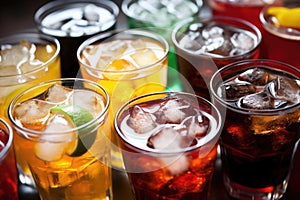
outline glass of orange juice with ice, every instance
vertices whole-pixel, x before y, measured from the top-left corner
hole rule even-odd
[[[12,99],[20,92],[31,86],[47,80],[60,78],[60,58],[59,54],[60,50],[60,43],[55,38],[41,34],[30,32],[23,32],[14,34],[1,38],[0,39],[0,114],[7,117],[7,112],[8,106]],[[20,149],[20,144],[14,142],[14,149],[15,147],[17,161],[20,174],[20,182],[26,184],[32,185],[33,184],[29,170],[23,159],[22,153]]]
[[[166,89],[167,81],[168,58],[169,46],[166,40],[161,36],[155,33],[148,31],[136,29],[131,29],[127,30],[120,30],[103,33],[88,39],[78,48],[77,55],[80,65],[80,67],[83,78],[95,81],[105,88],[111,97],[111,117],[113,118],[118,109],[128,100],[141,95],[153,92],[162,91]],[[118,150],[118,145],[113,145],[112,149],[112,165],[118,168],[122,168],[121,155]],[[112,138],[113,144],[117,144],[113,133]]]

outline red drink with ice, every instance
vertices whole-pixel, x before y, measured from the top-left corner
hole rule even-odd
[[[222,162],[224,179],[224,183],[230,195],[236,198],[269,199],[280,199],[286,190],[292,166],[294,152],[295,152],[300,135],[300,71],[288,65],[274,61],[264,60],[250,60],[231,64],[221,69],[215,75],[212,80],[211,85],[216,104],[217,102],[222,107],[227,107],[226,118],[220,140]]]
[[[276,60],[287,63],[296,67],[300,69],[299,55],[300,39],[300,22],[299,24],[300,16],[300,4],[298,0],[298,2],[294,1],[295,4],[288,4],[284,6],[270,6],[266,7],[261,11],[260,18],[263,28],[262,32],[263,36],[262,47],[262,55],[267,58]]]
[[[273,4],[275,3],[280,4],[282,0],[267,0],[269,1],[263,0],[208,0],[208,5],[210,6],[213,15],[223,16],[227,16],[240,18],[248,21],[260,28],[261,24],[259,18],[260,11],[264,8],[263,7],[269,4]]]
[[[120,110],[115,119],[115,127],[118,133],[122,146],[122,150],[125,167],[131,182],[135,199],[208,199],[210,184],[214,168],[217,151],[217,142],[219,135],[220,123],[220,114],[208,101],[194,95],[186,93],[155,93],[136,98],[124,105]]]
[[[172,40],[174,44],[176,52],[179,72],[182,74],[182,84],[185,91],[191,92],[191,90],[197,94],[206,98],[211,98],[208,90],[209,82],[214,72],[223,66],[240,60],[254,58],[258,58],[259,54],[259,47],[261,40],[261,33],[256,27],[248,22],[236,18],[220,17],[215,17],[208,19],[190,19],[180,22],[175,28],[172,34]]]
[[[7,123],[7,122],[0,118],[0,174],[1,172],[0,181],[0,199],[4,199],[17,200],[18,198],[18,192],[17,187],[18,181],[17,176],[17,172],[14,154],[12,145],[13,135],[12,129],[10,127]]]

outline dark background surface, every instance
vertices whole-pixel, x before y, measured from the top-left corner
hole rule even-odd
[[[33,18],[34,12],[42,5],[49,1],[43,0],[0,0],[0,37],[1,37],[17,32],[27,30],[36,30]],[[299,148],[296,154],[294,167],[291,176],[291,180],[288,189],[287,193],[283,199],[286,200],[300,200],[300,152]],[[117,171],[113,171],[113,179],[114,195],[114,199],[119,200],[126,200],[131,198],[130,194],[130,190],[127,179],[123,172]],[[220,170],[221,164],[219,158],[216,164],[216,169],[213,180],[213,184],[211,190],[211,200],[224,200],[229,199],[223,187],[221,177]],[[39,199],[36,191],[30,188],[26,187],[20,187],[20,200],[30,200]],[[127,28],[126,19],[120,9],[120,14],[118,19],[117,28]],[[114,0],[120,7],[121,3],[121,0]]]

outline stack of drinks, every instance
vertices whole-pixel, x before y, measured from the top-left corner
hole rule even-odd
[[[225,189],[223,199],[242,199],[273,200],[285,198],[288,188],[300,136],[300,62],[297,51],[300,46],[300,4],[289,0],[206,0],[125,0],[121,1],[97,0],[49,1],[36,9],[33,19],[36,25],[36,31],[19,33],[0,38],[0,162],[0,199],[18,199],[27,195],[17,189],[26,186],[32,188],[40,199],[95,199],[108,200],[117,199],[118,185],[124,185],[116,174],[120,174],[129,182],[126,194],[122,199],[159,200],[219,199],[220,185]],[[218,169],[222,175],[217,184],[212,183]],[[119,28],[121,19],[128,22],[125,29]]]

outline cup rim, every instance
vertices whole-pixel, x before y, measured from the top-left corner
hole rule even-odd
[[[124,29],[114,30],[98,34],[94,36],[89,38],[82,43],[77,50],[77,58],[80,64],[89,70],[98,72],[102,72],[114,74],[130,74],[138,71],[142,71],[150,69],[155,67],[159,63],[166,59],[168,55],[169,49],[170,48],[168,43],[165,38],[160,35],[153,33],[155,32],[148,31],[141,29],[137,28],[135,29]],[[102,39],[106,39],[110,40],[112,36],[113,37],[119,35],[123,35],[121,34],[128,35],[135,35],[144,37],[148,37],[152,40],[153,39],[160,42],[164,48],[164,55],[159,59],[155,62],[143,67],[132,70],[117,71],[113,70],[104,70],[100,68],[96,68],[96,67],[86,63],[81,57],[81,52],[88,46]]]
[[[114,118],[114,128],[119,137],[129,146],[134,149],[144,153],[147,154],[152,154],[163,155],[161,154],[170,155],[180,153],[184,153],[192,151],[205,145],[211,142],[213,142],[217,143],[218,138],[220,134],[221,128],[223,124],[220,112],[213,103],[210,102],[206,99],[200,96],[191,93],[183,92],[175,92],[165,91],[163,92],[157,92],[145,94],[134,98],[128,101],[121,106],[118,110]],[[144,148],[133,145],[131,143],[122,133],[123,132],[119,127],[118,122],[119,118],[128,105],[136,101],[151,96],[157,96],[155,95],[162,96],[160,95],[173,96],[180,95],[188,97],[192,97],[202,101],[204,106],[205,105],[209,105],[215,115],[217,115],[217,120],[216,118],[217,125],[215,129],[213,130],[209,130],[208,134],[204,137],[200,139],[196,145],[180,149],[169,150],[151,149],[144,149]]]
[[[6,76],[0,75],[1,80],[2,79],[9,79],[20,76],[28,75],[34,73],[35,73],[46,67],[56,59],[58,58],[60,54],[61,48],[60,42],[54,37],[40,33],[32,32],[20,32],[0,38],[0,43],[7,44],[11,44],[11,42],[6,42],[9,41],[15,37],[19,39],[12,45],[18,44],[22,39],[27,40],[31,43],[32,43],[31,40],[32,38],[36,39],[40,39],[49,43],[47,44],[54,44],[56,48],[55,53],[45,62],[42,65],[31,70],[21,74],[5,75]]]
[[[259,18],[263,28],[264,28],[265,31],[269,32],[269,33],[278,37],[290,40],[293,40],[300,41],[300,31],[292,28],[286,27],[277,27],[274,25],[268,22],[265,16],[266,11],[271,7],[281,7],[283,6],[275,5],[266,5],[261,11],[259,15]]]
[[[206,57],[209,58],[216,60],[220,60],[237,59],[242,59],[245,55],[246,54],[250,54],[256,51],[259,47],[261,43],[262,39],[262,35],[260,30],[253,24],[245,20],[237,18],[224,16],[211,16],[202,18],[198,17],[191,17],[186,19],[179,22],[172,31],[171,36],[172,43],[176,46],[176,48],[180,49],[189,55]],[[180,29],[181,28],[187,24],[188,24],[195,21],[195,22],[199,21],[201,22],[218,21],[216,20],[221,20],[232,21],[240,23],[250,28],[257,38],[257,41],[253,48],[249,50],[242,54],[238,55],[231,56],[219,57],[207,54],[195,54],[195,52],[185,49],[182,48],[179,44],[177,40],[177,34]]]
[[[15,128],[17,130],[21,130],[19,131],[25,132],[29,135],[35,136],[39,136],[42,134],[41,133],[49,135],[55,135],[68,134],[71,132],[79,130],[85,128],[83,127],[88,127],[100,120],[103,121],[108,112],[109,107],[111,102],[110,103],[110,98],[107,92],[102,86],[97,83],[96,82],[85,79],[79,78],[61,78],[57,79],[54,79],[49,81],[41,82],[38,84],[30,87],[16,95],[10,103],[8,109],[8,116],[12,124]],[[18,122],[16,122],[14,117],[13,116],[13,111],[16,104],[21,97],[26,93],[31,92],[38,88],[46,86],[50,86],[56,83],[67,82],[74,82],[75,85],[78,81],[83,83],[87,83],[94,86],[102,92],[103,92],[106,102],[105,106],[103,110],[100,115],[96,117],[92,120],[80,126],[70,129],[62,131],[48,132],[43,132],[34,130],[20,126]]]
[[[41,30],[45,29],[53,31],[55,31],[58,29],[51,28],[47,26],[42,25],[42,20],[44,19],[43,15],[49,11],[47,10],[59,10],[61,6],[66,6],[69,4],[74,4],[85,3],[85,4],[89,3],[93,3],[99,5],[100,5],[106,8],[110,8],[111,13],[113,14],[115,18],[115,22],[107,29],[102,31],[91,34],[90,33],[90,36],[99,33],[106,31],[113,27],[117,22],[117,18],[120,12],[119,8],[114,1],[104,0],[98,1],[100,0],[68,0],[60,1],[56,0],[58,1],[51,1],[47,2],[37,9],[34,14],[34,22],[39,30],[42,32],[44,32]],[[69,35],[59,35],[53,34],[53,36],[58,37],[66,37]],[[88,36],[89,36],[89,35],[83,34],[85,35],[75,36],[71,36],[75,38],[77,37]],[[50,14],[52,13],[51,11]]]
[[[279,66],[282,65],[294,71],[297,71],[300,75],[300,70],[293,66],[283,62],[275,60],[269,59],[246,59],[248,60],[237,61],[233,63],[224,66],[216,71],[213,75],[210,81],[210,85],[209,85],[212,96],[215,100],[223,106],[227,108],[236,112],[249,115],[249,114],[254,115],[264,115],[262,116],[277,115],[283,113],[287,110],[292,110],[290,111],[296,110],[300,108],[300,102],[297,103],[287,107],[272,109],[252,109],[237,107],[226,101],[222,98],[218,96],[215,90],[217,85],[214,85],[216,80],[220,75],[223,71],[227,71],[229,69],[236,68],[239,66],[250,64],[245,68],[244,68],[234,72],[237,73],[243,71],[246,69],[252,68],[259,65],[262,66],[267,66],[268,68],[268,63],[274,64]],[[292,75],[294,75],[290,72],[288,72],[278,68],[272,68],[272,70],[283,72]],[[300,76],[299,79],[300,81]]]
[[[0,161],[1,163],[3,159],[4,160],[7,155],[9,151],[12,146],[13,138],[13,131],[11,127],[7,121],[2,117],[0,117],[0,123],[7,129],[4,132],[8,134],[8,140],[4,147],[0,152]]]

